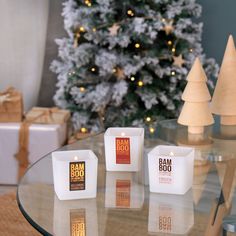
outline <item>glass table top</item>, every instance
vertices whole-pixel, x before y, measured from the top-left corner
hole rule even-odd
[[[159,123],[155,133],[145,138],[145,147],[143,164],[141,172],[106,172],[105,165],[103,134],[96,135],[64,147],[59,150],[92,149],[98,157],[98,176],[97,197],[93,199],[81,200],[59,201],[54,192],[51,153],[44,157],[30,167],[22,179],[18,187],[17,199],[20,210],[31,225],[44,235],[73,236],[88,236],[133,235],[137,236],[142,235],[199,235],[213,236],[221,235],[223,217],[236,214],[236,195],[234,191],[236,183],[235,171],[236,165],[236,126],[221,126],[217,124],[206,128],[204,135],[188,135],[186,127],[178,125],[175,120],[167,120]],[[154,147],[161,144],[171,144],[195,147],[195,158],[193,187],[184,195],[174,195],[153,193],[149,192],[147,168],[147,153]],[[116,187],[119,180],[127,183],[121,188]]]

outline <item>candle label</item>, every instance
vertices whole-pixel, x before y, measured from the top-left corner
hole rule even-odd
[[[86,214],[85,209],[77,209],[79,210],[74,210],[70,211],[70,226],[71,236],[86,236]]]
[[[116,138],[116,164],[130,164],[130,138]]]
[[[159,178],[159,183],[166,184],[172,184],[172,159],[170,158],[163,158],[159,157],[158,162]]]
[[[116,207],[125,208],[130,208],[130,195],[131,185],[130,180],[116,180]]]
[[[85,161],[80,161],[82,162],[70,162],[69,166],[70,170],[70,191],[81,190],[85,190]]]

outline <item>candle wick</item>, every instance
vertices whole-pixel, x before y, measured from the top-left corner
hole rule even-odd
[[[174,153],[172,152],[170,152],[170,156],[174,156]]]

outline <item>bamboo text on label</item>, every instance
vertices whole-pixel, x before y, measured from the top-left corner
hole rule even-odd
[[[85,162],[83,161],[79,162],[70,162],[70,167],[69,165],[70,171],[70,191],[81,190],[85,190]]]
[[[159,158],[158,161],[159,178],[159,183],[166,184],[171,184],[172,182],[172,177],[171,179],[172,171],[172,159],[170,158]]]
[[[130,164],[130,138],[116,138],[116,164]]]

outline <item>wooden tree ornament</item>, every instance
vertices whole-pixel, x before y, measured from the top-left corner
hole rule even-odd
[[[226,125],[236,125],[236,52],[234,42],[232,35],[230,35],[228,41],[224,55],[221,67],[216,86],[213,96],[212,101],[212,111],[213,113],[221,116],[221,124]]]
[[[183,106],[182,110],[178,119],[178,123],[184,125],[188,126],[188,132],[194,134],[200,134],[204,132],[204,126],[210,125],[214,123],[214,120],[210,110],[209,103],[211,97],[206,84],[207,78],[200,61],[197,57],[187,77],[188,82],[183,93],[182,98],[185,102]]]

